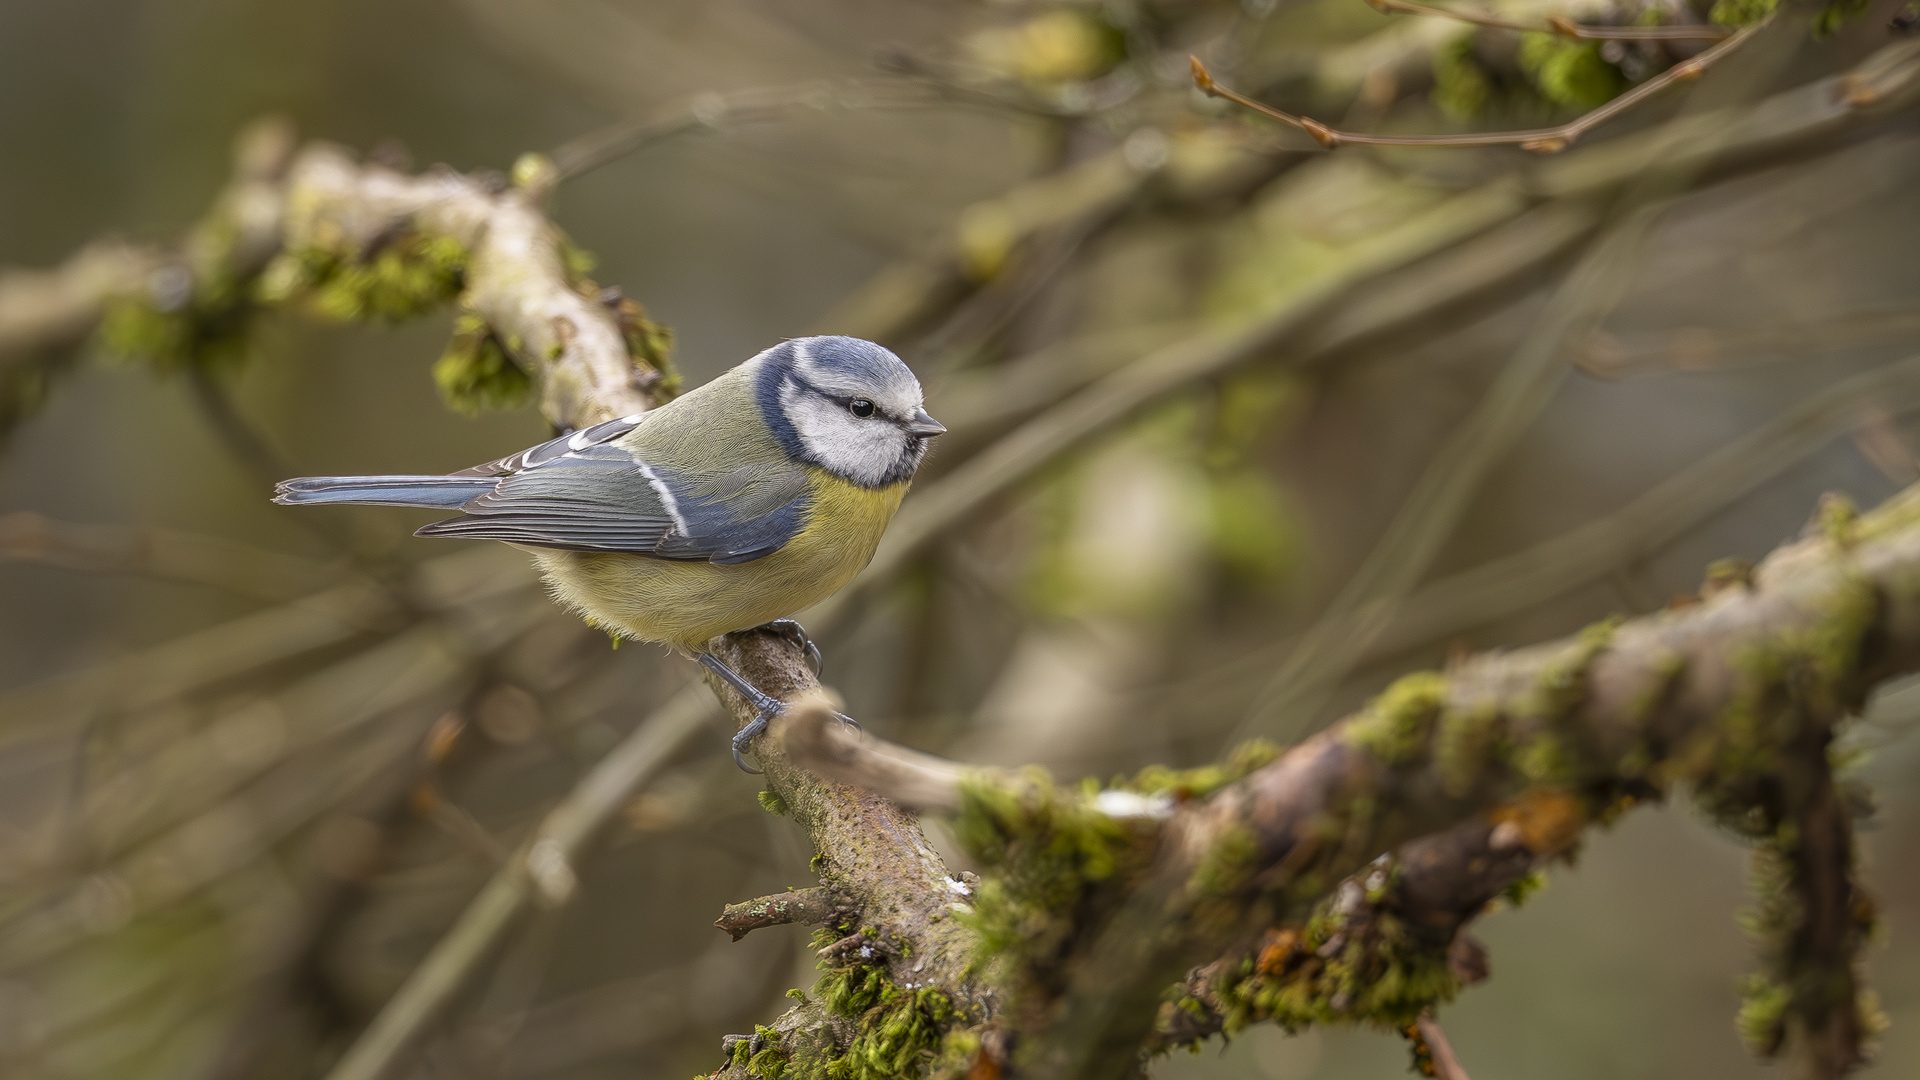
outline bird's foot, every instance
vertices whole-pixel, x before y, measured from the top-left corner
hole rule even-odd
[[[816,678],[820,675],[822,663],[821,652],[802,626],[797,621],[790,618],[780,618],[761,625],[757,629],[786,639],[801,649],[807,665]]]
[[[744,753],[753,740],[765,731],[771,719],[785,712],[787,708],[786,703],[763,692],[715,656],[703,652],[695,655],[699,662],[748,701],[756,710],[754,718],[735,735],[731,743],[733,755],[737,765],[745,772],[756,774],[761,771],[746,764]]]
[[[745,753],[750,744],[767,729],[772,718],[786,712],[786,703],[770,699],[747,725],[741,728],[731,740],[731,751],[737,766],[744,772],[757,775],[762,771],[747,764]]]

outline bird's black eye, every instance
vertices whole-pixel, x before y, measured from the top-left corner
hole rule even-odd
[[[874,414],[875,406],[871,401],[864,399],[854,399],[849,402],[849,409],[856,418],[869,418]]]

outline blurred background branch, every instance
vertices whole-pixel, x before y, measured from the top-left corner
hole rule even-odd
[[[852,712],[888,738],[980,766],[1044,765],[1062,778],[1217,761],[1279,667],[1321,628],[1377,622],[1368,645],[1334,650],[1274,732],[1304,737],[1401,672],[1662,607],[1717,556],[1758,559],[1830,488],[1873,503],[1914,477],[1911,419],[1914,46],[1886,38],[1899,1],[1794,12],[1688,89],[1644,101],[1547,160],[1509,148],[1319,150],[1310,139],[1192,92],[1189,53],[1250,97],[1351,130],[1419,138],[1554,127],[1683,70],[1720,34],[1766,19],[1771,4],[1495,4],[1480,21],[1375,12],[1352,0],[1007,5],[498,3],[468,0],[197,9],[118,0],[0,14],[5,142],[0,261],[43,268],[0,275],[1,522],[0,1056],[10,1076],[314,1076],[388,1005],[394,1075],[681,1076],[716,1066],[721,1039],[780,1015],[790,986],[813,995],[790,1019],[843,1024],[824,998],[874,969],[843,936],[811,946],[777,925],[733,943],[694,935],[731,903],[866,869],[813,866],[790,821],[762,812],[880,814],[776,774],[761,805],[700,727],[679,665],[605,640],[549,605],[511,551],[434,552],[398,512],[344,510],[310,528],[262,505],[272,473],[459,469],[594,416],[636,410],[783,337],[814,330],[875,336],[910,359],[952,431],[866,580],[807,621]],[[1748,951],[1733,923],[1743,856],[1679,810],[1629,816],[1521,915],[1482,918],[1454,976],[1464,986],[1498,953],[1502,974],[1445,1010],[1449,1036],[1474,1075],[1751,1074],[1726,1020]],[[1651,183],[1662,205],[1609,302],[1550,349],[1556,389],[1475,477],[1442,471],[1463,493],[1398,574],[1391,609],[1329,607],[1560,292],[1620,218],[1608,208]],[[1895,689],[1856,731],[1886,803],[1865,844],[1892,942],[1881,967],[1888,1069],[1913,1056],[1914,808],[1907,700]],[[1367,944],[1479,914],[1492,878],[1427,889],[1423,875],[1513,848],[1486,822],[1398,848],[1396,886],[1373,889],[1365,868],[1324,896],[1347,907],[1317,930]],[[1246,1026],[1225,1053],[1158,1060],[1156,1075],[1197,1079],[1377,1075],[1404,1065],[1403,1042],[1315,1024]],[[870,863],[925,872],[902,895],[945,912],[981,868],[941,825],[902,830]],[[1275,923],[1193,977],[1216,982],[1248,962],[1267,988],[1337,966]],[[577,882],[564,907],[535,904],[533,847],[585,799],[546,880]],[[286,122],[252,127],[223,178],[217,144],[269,111],[369,154],[298,141]],[[1238,1025],[1214,1008],[1165,1040]],[[442,940],[480,895],[497,915]],[[439,981],[395,996],[432,955]],[[883,955],[896,986],[929,975]],[[737,1072],[768,1044],[729,1043]]]

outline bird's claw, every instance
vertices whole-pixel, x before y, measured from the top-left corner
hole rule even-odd
[[[816,678],[820,675],[822,664],[822,653],[798,621],[788,618],[780,618],[762,625],[759,629],[786,639],[801,649],[808,667]]]
[[[752,741],[765,732],[772,718],[786,712],[785,702],[769,701],[756,714],[752,721],[738,731],[731,741],[731,751],[736,764],[742,771],[755,775],[761,774],[761,770],[748,765],[744,754]]]

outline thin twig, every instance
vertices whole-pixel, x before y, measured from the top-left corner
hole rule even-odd
[[[1863,345],[1920,342],[1920,307],[1848,311],[1821,318],[1767,322],[1739,329],[1690,327],[1664,332],[1652,340],[1629,344],[1607,335],[1596,335],[1575,362],[1583,372],[1600,378],[1613,379],[1670,371],[1731,370],[1764,363],[1749,354],[1759,353],[1771,360],[1796,360]]]
[[[806,625],[823,634],[848,615],[867,592],[892,579],[937,539],[951,535],[956,524],[1062,455],[1171,392],[1249,363],[1366,281],[1522,213],[1528,203],[1506,200],[1505,182],[1462,196],[1397,232],[1354,247],[1352,263],[1307,286],[1255,326],[1204,334],[1165,346],[1098,381],[1011,432],[914,494],[895,520],[873,561],[855,582],[805,615]],[[1600,196],[1654,172],[1671,177],[1697,174],[1719,151],[1752,164],[1747,152],[1763,148],[1778,155],[1911,99],[1920,85],[1920,42],[1905,42],[1879,50],[1852,71],[1785,91],[1739,116],[1721,112],[1679,118],[1656,130],[1607,142],[1542,166],[1541,194]],[[1582,227],[1571,227],[1561,242],[1585,235]]]
[[[879,794],[900,805],[917,811],[951,813],[959,810],[962,768],[954,763],[854,732],[838,719],[838,701],[825,693],[815,693],[795,701],[786,715],[775,723],[774,731],[795,763],[809,771]]]
[[[1619,197],[1618,220],[1570,271],[1481,400],[1434,454],[1378,541],[1297,648],[1272,677],[1241,730],[1245,735],[1270,727],[1278,718],[1303,725],[1391,622],[1401,602],[1423,577],[1480,487],[1483,478],[1541,412],[1569,373],[1565,342],[1587,340],[1617,300],[1659,214],[1712,160],[1725,138],[1708,136],[1703,150],[1685,164],[1637,177]],[[1749,38],[1750,30],[1714,48],[1726,50]],[[1778,49],[1769,57],[1775,64],[1784,59]]]
[[[696,683],[685,688],[639,724],[627,738],[589,771],[479,893],[329,1074],[327,1080],[374,1080],[391,1075],[407,1051],[500,942],[519,916],[536,902],[554,907],[569,901],[578,881],[572,867],[602,826],[704,726],[715,704],[703,686]]]
[[[783,86],[753,88],[725,93],[710,91],[698,93],[638,120],[621,121],[562,144],[549,154],[562,180],[572,179],[652,144],[680,134],[719,129],[726,125],[781,120],[797,112],[917,107],[950,103],[950,97],[925,84],[900,80],[867,79],[838,81],[816,80]]]
[[[503,845],[472,815],[450,800],[429,780],[416,787],[410,798],[415,813],[433,824],[457,843],[482,859],[491,867],[502,867],[512,859],[512,853]]]
[[[1418,1034],[1427,1047],[1437,1080],[1471,1080],[1441,1027],[1429,1012],[1420,1016],[1416,1022]]]
[[[1523,32],[1544,32],[1581,40],[1659,41],[1666,40],[1698,40],[1719,41],[1731,35],[1732,31],[1711,25],[1669,25],[1636,27],[1590,26],[1578,24],[1562,15],[1552,15],[1543,23],[1522,23],[1482,14],[1452,10],[1399,0],[1365,0],[1369,5],[1384,13],[1399,12],[1450,19],[1485,27]]]
[[[1353,659],[1356,670],[1525,610],[1606,577],[1620,567],[1651,556],[1853,427],[1861,408],[1876,402],[1901,415],[1920,407],[1920,355],[1855,376],[1821,390],[1798,405],[1722,445],[1621,508],[1540,543],[1424,584],[1401,603],[1391,622]],[[1256,678],[1264,682],[1303,642],[1294,638],[1183,678],[1160,691],[1163,697],[1189,710],[1210,691]],[[1356,633],[1364,617],[1355,613],[1342,633]]]
[[[836,909],[831,894],[825,888],[816,887],[774,894],[726,906],[714,926],[729,933],[733,941],[739,941],[753,930],[775,925],[823,923],[832,917]]]
[[[1744,28],[1695,57],[1682,61],[1575,120],[1552,128],[1443,136],[1399,136],[1341,132],[1311,118],[1288,113],[1256,101],[1217,83],[1198,57],[1189,57],[1195,85],[1208,96],[1223,98],[1306,132],[1324,147],[1331,149],[1344,145],[1447,147],[1515,145],[1532,152],[1546,154],[1563,151],[1587,131],[1678,82],[1693,79],[1736,50],[1771,21],[1765,21]]]
[[[901,510],[871,563],[855,582],[804,616],[818,633],[844,616],[862,592],[903,569],[928,543],[947,534],[952,526],[1062,455],[1170,395],[1248,363],[1342,299],[1363,282],[1477,234],[1522,212],[1525,204],[1503,185],[1463,193],[1397,228],[1346,248],[1345,262],[1328,268],[1261,316],[1237,326],[1206,332],[1156,350],[1098,381],[1001,438],[916,495]]]
[[[35,512],[21,511],[0,516],[0,559],[33,562],[82,572],[132,574],[225,590],[258,599],[283,602],[340,582],[345,575],[333,567],[300,557],[256,548],[222,537],[198,535],[156,526],[115,526],[81,525],[51,520]]]
[[[390,588],[363,578],[195,632],[150,648],[0,694],[0,739],[12,741],[63,728],[82,716],[150,707],[271,664],[337,644],[369,632],[401,630],[410,611],[445,612],[534,587],[537,580],[524,563],[482,547],[423,563],[404,583],[404,601]]]

